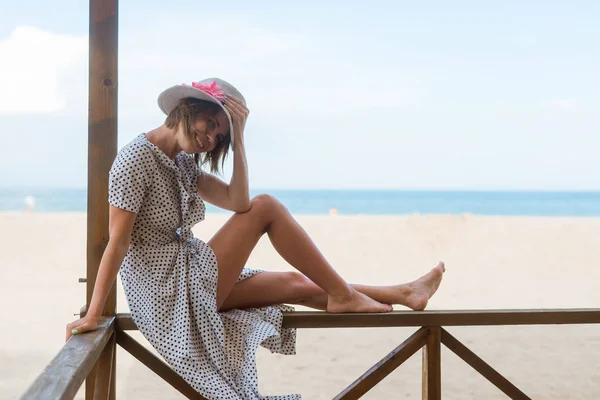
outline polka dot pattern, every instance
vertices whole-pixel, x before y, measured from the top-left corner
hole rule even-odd
[[[173,369],[203,396],[209,399],[231,400],[244,399],[294,400],[301,399],[300,395],[265,396],[259,395],[255,354],[259,345],[279,354],[295,355],[296,329],[282,329],[282,311],[293,311],[293,307],[278,305],[258,309],[232,310],[222,313],[217,311],[216,300],[218,265],[216,257],[209,245],[194,237],[191,228],[205,218],[205,205],[198,193],[196,184],[200,171],[191,156],[181,152],[172,160],[147,139],[145,134],[141,134],[120,150],[112,166],[109,176],[109,203],[116,207],[137,213],[130,246],[120,269],[120,275],[133,320],[142,334]],[[262,270],[244,268],[237,281],[242,280],[262,272]]]

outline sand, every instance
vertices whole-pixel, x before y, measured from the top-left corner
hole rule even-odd
[[[301,216],[297,217],[335,268],[350,282],[377,284],[397,283],[414,279],[442,260],[446,262],[447,272],[440,290],[430,303],[428,309],[468,309],[600,307],[600,218],[554,218],[412,215],[408,216]],[[2,309],[2,329],[0,333],[0,394],[3,399],[17,399],[63,345],[64,329],[84,303],[85,287],[77,278],[85,276],[86,216],[78,213],[46,214],[0,213],[0,302]],[[479,327],[447,328],[450,332],[534,399],[600,399],[600,325],[580,325],[576,326]],[[384,328],[380,329],[298,329],[297,356],[280,356],[260,348],[257,358],[260,387],[262,394],[302,393],[304,399],[330,399],[411,334],[415,328]],[[122,350],[118,350],[117,395],[122,399],[181,399],[181,395]],[[443,399],[505,399],[504,395],[450,352],[442,349]],[[420,399],[421,378],[420,357],[418,353],[362,398],[369,399]],[[270,246],[266,236],[249,259],[248,266],[270,270],[292,270]],[[226,219],[227,215],[211,215],[194,229],[196,236],[208,240]],[[119,284],[119,312],[127,312],[127,305]],[[147,344],[137,332],[133,335]]]

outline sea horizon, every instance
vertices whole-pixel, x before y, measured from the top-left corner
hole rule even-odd
[[[280,200],[293,214],[383,215],[436,214],[456,214],[534,216],[600,216],[600,191],[586,190],[491,190],[407,189],[315,189],[250,189],[251,197],[264,192],[271,194]],[[24,187],[0,188],[0,211],[26,211],[29,207],[38,212],[87,212],[87,188]],[[228,212],[207,204],[207,213],[223,213]]]

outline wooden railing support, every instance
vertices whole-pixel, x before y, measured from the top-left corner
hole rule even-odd
[[[157,357],[126,333],[122,331],[117,331],[117,343],[124,349],[155,373],[177,390],[189,399],[200,400],[208,400],[202,396],[181,377],[175,372],[164,362]]]
[[[449,349],[462,359],[484,377],[513,400],[532,400],[528,396],[519,389],[479,357],[444,329],[442,329],[441,336],[442,343]]]
[[[407,312],[399,311],[383,314],[337,314],[309,312],[284,312],[284,327],[292,328],[357,327],[405,327],[423,323],[421,328],[338,395],[335,399],[344,400],[357,399],[367,392],[421,348],[425,347],[423,354],[423,399],[441,399],[441,343],[447,347],[513,400],[530,400],[530,398],[440,326],[439,321],[451,326],[517,325],[600,324],[600,309],[566,309],[562,310],[468,310]],[[114,395],[106,389],[114,384],[114,366],[111,370],[106,366],[115,362],[114,341],[126,350],[188,398],[205,400],[167,364],[124,332],[128,330],[138,330],[129,313],[109,318],[103,317],[101,325],[97,331],[73,337],[32,385],[21,399],[25,400],[46,398],[71,400],[95,363],[99,370],[108,370],[108,375],[97,374],[87,376],[96,398],[114,399]]]
[[[114,366],[113,362],[116,354],[116,331],[107,343],[96,364],[96,377],[94,386],[95,387],[93,400],[109,400],[115,397],[115,395],[111,394],[111,390],[114,386],[114,382],[116,378]]]
[[[422,384],[422,400],[441,400],[441,327],[428,327],[426,345],[423,349]]]
[[[334,398],[334,400],[353,400],[359,398],[371,389],[426,344],[427,332],[427,328],[421,328],[366,372],[343,391]]]
[[[443,329],[441,325],[456,326],[475,326],[532,325],[589,324],[600,324],[600,309],[552,309],[524,310],[462,310],[440,311],[395,311],[390,313],[376,314],[351,313],[345,314],[335,314],[320,312],[284,312],[283,328],[349,328],[422,326],[423,327],[334,398],[341,400],[357,399],[367,392],[392,371],[423,346],[423,400],[441,400],[441,343],[446,346],[512,399],[529,400],[530,398]],[[122,331],[138,329],[129,314],[117,314],[117,330]]]

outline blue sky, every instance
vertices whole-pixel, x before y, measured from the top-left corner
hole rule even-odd
[[[245,130],[251,188],[343,188],[513,190],[600,190],[600,75],[600,3],[590,1],[488,2],[322,1],[282,2],[252,1],[206,2],[175,0],[121,2],[119,50],[119,148],[140,133],[161,125],[164,117],[155,104],[160,91],[174,84],[218,76],[236,85],[245,94],[251,113]],[[88,8],[87,1],[0,1],[0,187],[23,186],[85,187],[87,178],[87,56]],[[224,178],[230,178],[232,159],[227,163]]]

